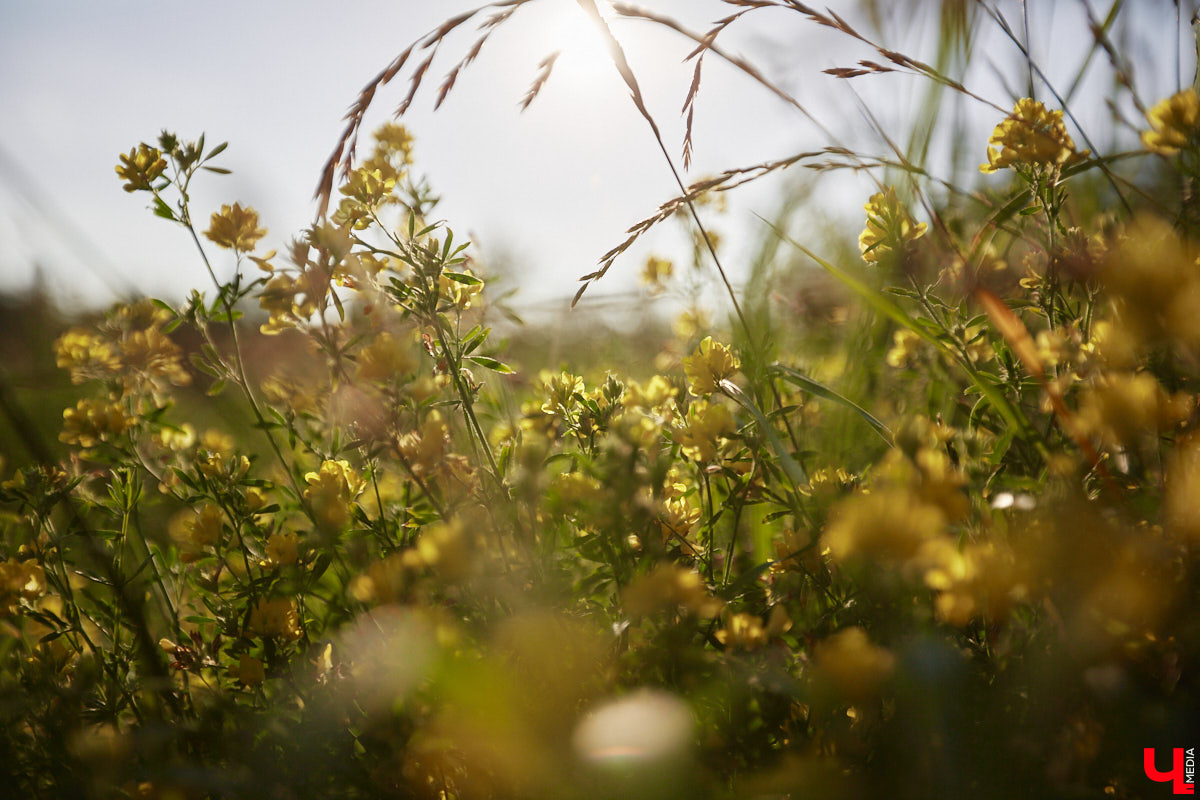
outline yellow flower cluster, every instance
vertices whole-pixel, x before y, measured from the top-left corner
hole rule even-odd
[[[665,281],[670,278],[674,271],[674,266],[672,260],[656,256],[649,256],[644,265],[640,277],[641,283],[649,287],[652,292],[660,292],[664,287]]]
[[[924,236],[927,228],[926,223],[916,223],[897,196],[893,187],[888,186],[881,192],[872,195],[864,206],[867,216],[866,226],[859,237],[859,246],[864,262],[882,264],[904,252],[909,245]]]
[[[16,611],[21,600],[32,601],[46,593],[46,580],[43,568],[34,560],[21,561],[11,558],[0,563],[0,611],[11,613]]]
[[[1194,398],[1186,393],[1168,394],[1153,375],[1146,373],[1106,372],[1086,387],[1080,400],[1076,422],[1081,433],[1098,437],[1107,444],[1114,447],[1135,445],[1141,437],[1167,431],[1173,426],[1187,419],[1195,404]]]
[[[219,507],[211,503],[205,503],[198,510],[186,509],[173,516],[168,524],[168,532],[172,539],[180,545],[184,552],[193,554],[203,549],[216,546],[220,543],[224,522],[223,513]]]
[[[993,173],[1005,168],[1039,167],[1061,167],[1080,161],[1088,155],[1088,151],[1078,152],[1067,130],[1060,110],[1049,111],[1041,102],[1022,97],[1015,105],[1013,112],[995,128],[989,140],[988,162],[980,166],[980,172]]]
[[[130,154],[120,154],[120,162],[114,169],[121,179],[126,181],[123,187],[126,192],[133,192],[143,190],[151,190],[153,182],[163,175],[168,165],[158,149],[141,143],[138,147],[131,149]]]
[[[392,384],[398,379],[406,377],[416,370],[418,365],[417,357],[411,344],[401,341],[387,331],[383,331],[361,350],[358,356],[356,373],[358,378],[363,381],[385,384]]]
[[[463,523],[457,519],[447,522],[439,521],[427,527],[422,533],[416,544],[416,551],[420,558],[422,564],[430,568],[441,578],[452,583],[459,582],[470,576],[478,564],[478,544],[475,537],[469,533]]]
[[[74,384],[92,380],[120,381],[123,395],[145,390],[157,396],[167,383],[177,386],[188,385],[192,378],[183,366],[181,349],[164,333],[162,327],[170,317],[170,313],[144,300],[118,308],[102,325],[100,334],[78,328],[67,331],[55,343],[56,362],[59,367],[68,370]]]
[[[257,243],[267,232],[265,228],[260,228],[257,212],[249,207],[244,208],[236,202],[232,205],[223,205],[220,212],[211,214],[210,227],[204,233],[206,237],[221,247],[245,253],[253,251]]]
[[[635,380],[627,381],[621,400],[626,409],[640,409],[664,419],[670,419],[674,414],[673,402],[679,391],[665,376],[656,374],[649,379],[644,386]]]
[[[774,605],[765,626],[759,616],[746,613],[733,614],[728,618],[724,627],[716,632],[715,637],[730,650],[745,650],[750,651],[758,649],[764,645],[774,636],[784,633],[792,627],[792,621],[782,605]]]
[[[701,576],[694,570],[672,563],[660,563],[649,572],[636,578],[624,588],[621,594],[622,605],[631,618],[644,617],[664,611],[678,610],[704,618],[714,618],[722,609],[725,603],[711,595]]]
[[[876,695],[881,687],[893,674],[895,667],[895,657],[891,652],[872,643],[865,630],[860,627],[851,627],[840,631],[820,642],[816,647],[815,656],[816,677],[825,685],[829,686],[847,701],[852,703],[867,700]]]
[[[466,282],[461,281],[443,274],[439,277],[438,290],[440,299],[448,302],[458,309],[465,310],[470,308],[474,299],[481,294],[484,288],[484,283],[477,279]],[[467,269],[460,274],[466,275],[470,278],[474,278]]]
[[[539,380],[541,384],[540,391],[546,399],[541,406],[541,410],[544,414],[553,415],[561,414],[563,409],[569,411],[576,406],[579,402],[575,395],[582,395],[585,391],[585,386],[582,378],[569,372],[563,371],[556,375],[552,372],[544,370],[539,375]]]
[[[1165,344],[1189,354],[1200,352],[1200,314],[1195,313],[1200,304],[1200,269],[1186,244],[1168,224],[1156,218],[1140,217],[1127,227],[1119,244],[1107,253],[1099,277],[1107,290],[1112,304],[1115,341],[1106,342],[1106,350],[1120,343],[1122,337],[1134,353],[1141,349]]]
[[[299,556],[299,548],[300,538],[298,534],[291,532],[277,532],[269,536],[266,543],[266,554],[269,564],[273,566],[283,566],[297,563]]]
[[[419,430],[406,433],[398,438],[397,447],[400,454],[414,471],[420,474],[430,474],[438,469],[447,450],[449,430],[441,413],[434,408],[428,412]]]
[[[340,226],[347,226],[357,230],[363,230],[370,226],[375,214],[380,207],[396,202],[393,192],[396,182],[394,178],[384,176],[380,169],[369,169],[364,167],[354,170],[345,184],[340,188],[340,192],[345,195],[333,217],[333,221]]]
[[[364,169],[379,172],[383,179],[397,185],[405,176],[407,168],[412,162],[413,137],[404,126],[393,122],[389,122],[382,125],[374,132],[375,146],[371,155],[364,163]]]
[[[942,535],[946,522],[945,513],[937,506],[926,502],[907,487],[890,487],[854,495],[835,506],[824,534],[824,542],[835,559],[841,561],[856,557],[862,557],[902,564],[910,563],[921,551],[924,545]]]
[[[328,283],[312,272],[302,272],[295,275],[277,271],[259,293],[259,306],[269,313],[269,320],[260,327],[261,332],[267,335],[273,335],[294,327],[311,317],[317,308],[317,299],[323,297],[328,288]]]
[[[698,397],[705,397],[717,390],[720,381],[730,377],[740,368],[740,363],[727,346],[713,341],[711,337],[704,337],[692,355],[683,359],[684,370],[689,384],[689,393]]]
[[[346,460],[325,460],[317,472],[310,472],[305,475],[305,480],[308,485],[303,494],[315,521],[325,532],[336,533],[345,528],[352,516],[352,503],[363,487],[361,479]]]
[[[890,366],[897,368],[904,368],[912,366],[919,351],[922,340],[916,333],[906,328],[900,328],[894,333],[892,346],[886,354],[886,363]]]
[[[72,382],[77,384],[94,379],[105,379],[112,376],[119,368],[120,364],[112,345],[105,339],[89,331],[81,329],[71,329],[64,334],[55,342],[56,363],[59,368],[68,370],[71,376]]]
[[[1015,554],[1009,549],[994,542],[969,543],[960,549],[954,542],[946,539],[938,541],[927,555],[931,564],[924,574],[925,585],[938,592],[934,605],[938,617],[951,625],[966,626],[972,619],[983,617],[991,620],[1004,619],[1014,604],[1026,600],[1028,592],[1028,580]]]
[[[725,406],[704,401],[696,401],[690,405],[683,425],[675,428],[675,437],[687,457],[700,462],[708,462],[715,459],[722,445],[727,441],[727,437],[737,430],[731,414]]]
[[[122,361],[126,369],[142,375],[151,383],[166,381],[177,386],[190,385],[191,377],[182,364],[182,350],[162,330],[158,325],[143,329],[130,331],[121,341]]]
[[[63,429],[59,436],[60,441],[84,447],[92,447],[102,441],[108,441],[122,434],[130,425],[132,421],[120,403],[101,399],[84,398],[78,401],[75,407],[63,410]]]
[[[295,600],[288,598],[265,598],[259,600],[251,610],[248,629],[251,634],[259,637],[268,638],[299,639],[302,633],[299,623],[298,610]]]
[[[230,675],[246,686],[252,687],[260,685],[266,679],[264,663],[259,659],[242,653],[239,659],[238,664],[230,668]]]
[[[1200,133],[1200,98],[1194,89],[1189,87],[1161,101],[1146,112],[1146,118],[1150,125],[1150,129],[1141,133],[1141,140],[1148,150],[1163,155],[1172,155],[1195,143]]]
[[[370,564],[366,572],[353,578],[348,588],[349,593],[357,600],[364,603],[394,603],[401,600],[413,574],[425,566],[416,549],[407,549],[389,555]]]

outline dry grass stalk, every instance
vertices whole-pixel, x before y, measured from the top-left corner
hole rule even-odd
[[[492,33],[513,15],[516,9],[534,0],[498,0],[447,19],[430,32],[420,37],[406,48],[362,88],[344,117],[347,123],[323,169],[314,197],[318,204],[317,219],[326,217],[336,177],[340,173],[344,178],[352,169],[358,134],[367,111],[373,102],[376,92],[397,77],[416,51],[430,51],[409,77],[409,91],[396,110],[395,117],[401,117],[411,105],[442,43],[446,37],[465,23],[488,10],[499,9],[479,26],[483,33],[466,54],[448,73],[441,84],[435,107],[440,106],[454,86],[460,71],[473,62]]]
[[[526,110],[540,92],[548,80],[561,51],[553,51],[539,62],[534,80],[521,100],[520,107],[522,111]]]

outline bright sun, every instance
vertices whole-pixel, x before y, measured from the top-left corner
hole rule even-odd
[[[583,83],[591,83],[613,70],[604,36],[584,10],[575,3],[561,3],[553,8],[546,20],[547,42],[561,52],[554,68],[555,77],[575,87]],[[597,6],[605,20],[609,19],[611,9],[607,0],[597,0]]]

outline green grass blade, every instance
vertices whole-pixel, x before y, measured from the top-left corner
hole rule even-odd
[[[852,410],[865,420],[884,440],[891,447],[893,443],[893,434],[887,426],[859,405],[836,391],[792,368],[777,363],[769,367],[769,371],[815,396],[826,399]]]

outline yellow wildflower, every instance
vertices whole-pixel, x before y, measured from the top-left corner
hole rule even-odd
[[[379,171],[384,178],[399,181],[406,173],[405,167],[412,163],[412,150],[413,138],[404,126],[390,121],[379,127],[374,133],[375,147],[371,157],[364,162],[364,166],[371,170]]]
[[[440,577],[451,582],[461,581],[470,575],[476,564],[475,556],[477,548],[473,537],[469,535],[459,521],[455,520],[448,523],[439,521],[426,528],[417,542],[416,549],[423,563],[431,568]]]
[[[171,427],[165,426],[152,436],[152,440],[165,450],[176,452],[188,451],[196,444],[196,435],[194,427],[189,423],[184,423],[178,427]]]
[[[231,206],[223,205],[220,212],[212,214],[209,229],[204,232],[206,237],[221,247],[242,252],[252,252],[259,240],[267,234],[266,229],[260,228],[257,212],[251,207],[244,208],[237,202]]]
[[[406,376],[416,370],[418,363],[412,347],[398,340],[389,332],[383,331],[358,354],[357,376],[360,380],[384,383],[392,383],[398,378]]]
[[[65,332],[55,343],[56,363],[58,367],[69,371],[73,383],[78,384],[90,379],[105,378],[110,376],[119,369],[119,362],[111,344],[95,334],[85,330],[76,328]]]
[[[397,448],[411,467],[418,471],[429,472],[436,468],[447,450],[448,428],[440,412],[435,409],[428,412],[419,432],[409,432],[400,437],[397,443]]]
[[[476,279],[472,282],[466,283],[443,274],[439,278],[439,298],[448,301],[458,309],[465,310],[470,308],[474,297],[481,294],[484,287],[483,281]],[[461,274],[466,275],[470,278],[475,278],[465,269]]]
[[[658,521],[665,541],[674,535],[686,539],[699,523],[701,518],[701,510],[693,506],[686,497],[675,496],[666,498],[658,515]]]
[[[31,560],[22,562],[13,557],[0,563],[0,612],[12,613],[18,608],[20,600],[32,601],[46,592],[46,581],[43,568],[35,561]]]
[[[1113,321],[1129,339],[1128,345],[1136,349],[1144,345],[1168,344],[1176,348],[1200,349],[1200,315],[1196,314],[1197,302],[1200,298],[1200,272],[1186,243],[1166,222],[1154,217],[1142,216],[1129,225],[1120,244],[1107,253],[1100,278],[1109,292],[1115,313]]]
[[[1187,88],[1159,102],[1145,114],[1151,128],[1141,133],[1141,140],[1148,150],[1163,155],[1173,155],[1193,142],[1200,133],[1200,97],[1193,88]]]
[[[362,488],[361,480],[346,460],[326,460],[322,464],[318,472],[309,472],[304,476],[308,486],[304,491],[303,495],[311,510],[315,520],[325,531],[340,531],[350,522],[352,511],[352,502]]]
[[[940,535],[945,524],[945,515],[939,506],[926,502],[907,488],[890,488],[866,493],[859,493],[840,502],[832,511],[824,536],[824,542],[835,559],[842,560],[857,556],[884,559],[904,563],[916,556],[924,543]]]
[[[260,637],[276,637],[297,640],[301,635],[297,606],[294,600],[287,598],[259,599],[251,611],[249,622],[249,632]]]
[[[1014,552],[993,542],[971,543],[961,549],[949,538],[938,541],[929,548],[926,557],[931,563],[924,576],[925,584],[939,593],[935,601],[935,608],[939,618],[953,625],[964,626],[977,616],[996,622],[1006,617],[1013,604],[1024,600],[1028,593],[1026,581]]]
[[[630,380],[626,386],[625,392],[622,398],[622,402],[626,409],[640,408],[660,415],[665,417],[670,416],[670,404],[678,393],[678,389],[664,376],[656,374],[643,386],[636,381]]]
[[[301,538],[296,534],[291,532],[276,532],[269,537],[266,543],[266,554],[270,564],[275,565],[284,565],[295,564],[299,559],[298,546]]]
[[[1015,104],[1013,112],[995,128],[989,140],[988,162],[980,166],[980,172],[993,173],[1003,168],[1055,166],[1059,167],[1080,161],[1088,155],[1088,151],[1077,152],[1063,121],[1063,114],[1061,110],[1050,111],[1040,102],[1023,97]]]
[[[815,657],[816,672],[820,679],[835,690],[846,700],[852,703],[869,699],[877,693],[882,684],[890,678],[894,670],[895,658],[887,649],[872,644],[865,630],[859,627],[851,627],[838,632],[819,643],[816,648]]]
[[[1153,375],[1146,373],[1116,373],[1107,373],[1085,391],[1080,401],[1078,421],[1085,433],[1097,435],[1108,444],[1114,446],[1134,444],[1141,436],[1165,430],[1187,418],[1194,404],[1193,399],[1184,392],[1169,396]]]
[[[360,168],[355,170],[350,174],[349,179],[340,189],[341,193],[349,198],[368,207],[374,207],[392,201],[391,193],[395,186],[395,180],[391,178],[385,178],[379,170],[373,170],[365,168]]]
[[[265,285],[259,295],[259,306],[269,312],[269,320],[260,327],[261,332],[267,335],[273,335],[291,327],[312,315],[316,309],[315,297],[320,296],[320,292],[311,289],[312,279],[303,274],[296,277],[282,273],[276,273],[272,279]]]
[[[183,366],[181,349],[157,326],[146,329],[133,331],[125,337],[121,344],[123,362],[126,368],[144,376],[153,384],[165,380],[176,386],[185,386],[191,384],[191,376]]]
[[[581,395],[586,391],[582,378],[565,371],[557,375],[544,369],[538,376],[547,400],[541,405],[541,411],[546,414],[559,414],[561,409],[572,409],[578,402],[574,395]]]
[[[735,432],[736,428],[732,416],[727,408],[721,405],[711,405],[704,401],[697,401],[689,407],[684,426],[676,429],[676,439],[682,445],[684,454],[697,461],[706,462],[715,458],[720,447],[726,440],[726,436]]]
[[[160,150],[141,143],[129,153],[120,155],[120,163],[114,168],[120,178],[126,181],[123,187],[126,192],[152,189],[152,182],[164,174],[167,165]]]
[[[924,236],[927,228],[926,223],[916,223],[897,196],[893,187],[888,186],[881,192],[872,195],[864,206],[867,216],[866,225],[859,238],[859,244],[863,259],[869,263],[883,263],[894,255],[902,253],[911,243]]]
[[[578,511],[583,504],[603,501],[606,495],[598,479],[580,472],[557,474],[551,481],[551,497],[564,508],[570,511]]]
[[[168,534],[183,549],[193,553],[207,547],[215,546],[220,542],[224,521],[221,509],[214,504],[205,503],[198,509],[185,509],[174,515],[168,522]]]
[[[892,346],[886,355],[886,363],[890,366],[898,368],[912,366],[913,356],[917,353],[921,338],[914,332],[906,328],[901,328],[894,333]]]
[[[63,410],[63,429],[59,437],[60,441],[85,447],[91,447],[102,441],[107,441],[123,433],[129,426],[131,421],[120,404],[103,400],[86,398],[78,401],[75,407]]]
[[[683,363],[689,386],[689,393],[698,397],[707,396],[716,390],[720,381],[733,375],[740,367],[740,363],[727,346],[713,341],[711,337],[705,337],[691,356],[683,358]]]
[[[348,588],[349,594],[361,603],[394,603],[400,601],[410,580],[410,576],[425,565],[417,549],[406,549],[389,555],[383,559],[372,562],[365,573],[357,576],[352,580]]]
[[[678,610],[704,618],[714,618],[722,609],[725,603],[712,595],[698,572],[672,563],[660,563],[649,572],[636,578],[621,591],[621,601],[626,613],[635,618],[651,615],[663,611]]]
[[[729,649],[755,650],[765,644],[768,638],[760,618],[755,615],[744,613],[738,613],[730,616],[724,628],[716,632],[715,637]]]
[[[251,656],[242,654],[239,658],[238,664],[230,669],[230,674],[243,684],[251,687],[260,685],[265,679],[265,669],[262,661]]]
[[[650,256],[645,263],[640,278],[642,284],[649,286],[653,292],[661,291],[664,287],[664,281],[673,275],[674,266],[671,260],[655,256]]]

